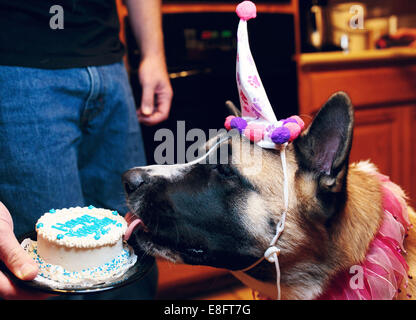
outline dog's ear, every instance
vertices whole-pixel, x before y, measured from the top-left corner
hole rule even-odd
[[[331,96],[316,116],[307,131],[294,141],[294,144],[300,169],[314,173],[317,179],[320,190],[332,192],[339,192],[343,186],[348,166],[349,155],[352,143],[353,128],[354,122],[354,112],[350,99],[346,93],[342,92],[338,92]]]

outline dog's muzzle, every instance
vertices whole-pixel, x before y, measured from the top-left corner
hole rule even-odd
[[[122,176],[122,182],[127,195],[129,195],[133,193],[138,190],[141,186],[145,184],[147,180],[146,177],[145,171],[139,168],[135,168],[125,172]]]

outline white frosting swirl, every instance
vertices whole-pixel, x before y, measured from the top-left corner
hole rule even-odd
[[[37,236],[57,245],[70,248],[94,248],[102,246],[115,244],[116,242],[120,241],[127,228],[127,224],[123,217],[118,214],[117,211],[113,211],[90,206],[88,207],[80,207],[66,208],[57,210],[51,209],[50,212],[44,214],[36,223]]]

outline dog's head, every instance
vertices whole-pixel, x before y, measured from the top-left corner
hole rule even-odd
[[[274,235],[283,210],[283,173],[280,151],[262,149],[237,133],[231,132],[208,142],[206,155],[191,163],[174,165],[160,165],[133,168],[123,175],[129,209],[145,223],[146,230],[136,230],[130,239],[152,254],[162,256],[177,262],[206,265],[233,270],[244,269],[262,257]],[[280,259],[283,287],[287,282],[295,285],[297,281],[307,282],[309,278],[318,279],[328,273],[322,268],[331,268],[334,246],[330,240],[337,231],[336,220],[346,201],[346,177],[353,130],[353,109],[347,94],[337,93],[330,98],[317,115],[309,128],[288,147],[286,151],[290,199],[285,229],[277,244],[281,250]]]

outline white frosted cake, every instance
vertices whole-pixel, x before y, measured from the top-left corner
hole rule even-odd
[[[43,278],[55,282],[55,286],[59,284],[88,286],[92,284],[107,282],[122,274],[135,263],[137,258],[127,244],[123,242],[123,236],[127,228],[127,224],[123,217],[116,211],[101,209],[90,206],[85,208],[78,207],[58,210],[52,209],[41,217],[36,224],[37,242],[32,241],[24,246],[37,262],[39,266],[39,273],[37,278]]]

